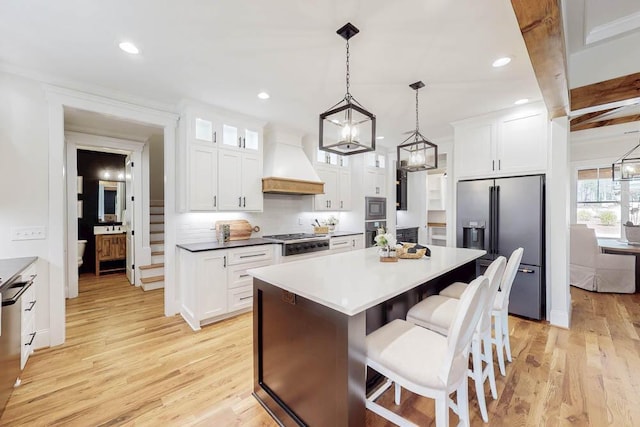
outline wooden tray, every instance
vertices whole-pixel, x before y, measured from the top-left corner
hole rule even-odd
[[[241,240],[245,240],[250,238],[253,231],[253,228],[250,223],[246,220],[228,220],[224,221],[217,221],[215,225],[216,231],[217,236],[221,225],[226,224],[230,224],[230,241]]]

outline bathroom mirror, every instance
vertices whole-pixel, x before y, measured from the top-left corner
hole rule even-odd
[[[125,182],[109,181],[103,181],[99,181],[98,196],[98,220],[102,223],[122,223],[123,211],[125,208]]]

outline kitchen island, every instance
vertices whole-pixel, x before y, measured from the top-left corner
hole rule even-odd
[[[417,260],[401,259],[395,263],[380,263],[376,247],[249,270],[254,279],[254,395],[275,419],[284,425],[364,426],[366,385],[365,335],[393,318],[403,318],[409,307],[425,295],[436,292],[455,280],[470,280],[476,275],[475,260],[483,255],[486,251],[433,246],[431,257]]]

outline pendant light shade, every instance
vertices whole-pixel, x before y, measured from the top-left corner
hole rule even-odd
[[[429,141],[419,132],[418,109],[418,90],[425,86],[423,82],[419,81],[409,86],[416,91],[416,130],[397,147],[397,168],[403,171],[412,172],[428,170],[437,168],[437,160],[438,154],[437,145]]]
[[[346,50],[346,93],[344,98],[319,116],[319,149],[324,151],[342,155],[356,154],[375,150],[375,130],[376,120],[375,116],[364,108],[349,92],[350,77],[349,68],[349,39],[360,31],[352,24],[348,23],[336,32],[347,41]]]
[[[640,151],[637,149],[640,148],[640,142],[635,147],[626,153],[612,164],[612,174],[613,180],[620,181],[640,180]]]

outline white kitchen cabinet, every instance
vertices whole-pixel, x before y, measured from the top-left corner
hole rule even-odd
[[[524,172],[545,172],[547,163],[547,139],[546,112],[519,117],[507,117],[502,119],[499,124],[498,144],[496,151],[498,162],[498,170],[503,173],[512,174]]]
[[[203,320],[222,316],[227,313],[227,250],[219,250],[200,252],[192,252],[180,249],[179,262],[180,280],[182,300],[181,314],[194,330],[198,330]]]
[[[189,132],[192,140],[195,142],[213,145],[217,145],[218,141],[219,127],[219,123],[218,119],[209,115],[195,113],[188,116],[188,120],[190,121],[190,128],[193,129]]]
[[[258,154],[222,149],[218,152],[219,199],[219,210],[224,211],[261,211],[263,207],[262,178],[262,160]]]
[[[366,168],[365,173],[364,180],[365,196],[386,197],[386,173],[385,169],[371,168]]]
[[[331,237],[330,242],[330,254],[344,252],[364,248],[364,237],[361,233],[356,235],[354,235],[335,237]]]
[[[218,149],[214,147],[204,145],[192,144],[189,150],[189,183],[188,188],[189,196],[188,198],[190,211],[214,211],[218,209]]]
[[[263,207],[262,184],[262,128],[264,124],[251,117],[239,114],[231,116],[229,112],[220,112],[213,107],[197,103],[184,104],[179,125],[179,139],[182,143],[178,144],[177,157],[178,201],[180,211],[261,211]],[[227,155],[222,162],[221,157],[223,152],[240,154],[242,158],[232,159]],[[224,162],[238,160],[240,169],[233,169],[236,163],[228,164]],[[221,196],[226,204],[222,206]]]
[[[365,153],[364,184],[365,196],[387,197],[386,155],[375,152]]]
[[[349,167],[349,157],[323,151],[319,149],[316,149],[316,155],[314,163],[325,165],[330,165],[344,167]]]
[[[229,249],[224,249],[196,252],[191,252],[185,249],[180,249],[178,259],[178,269],[182,299],[181,314],[193,330],[199,330],[202,325],[225,319],[251,307],[253,294],[252,277],[246,273],[248,269],[270,265],[274,263],[274,245],[260,245]]]
[[[338,209],[342,211],[350,211],[352,208],[352,192],[351,171],[349,170],[340,169],[338,179]]]
[[[545,173],[547,166],[547,114],[543,107],[534,109],[516,110],[461,122],[454,124],[454,160],[457,178],[473,178],[511,175],[525,173]]]
[[[247,125],[230,122],[225,120],[222,125],[222,147],[228,149],[243,151],[250,151],[256,153],[262,151],[260,136],[260,131]]]
[[[319,177],[324,183],[324,194],[319,194],[314,196],[314,210],[319,211],[346,211],[351,209],[351,171],[346,168],[337,166],[316,164],[315,167]]]

